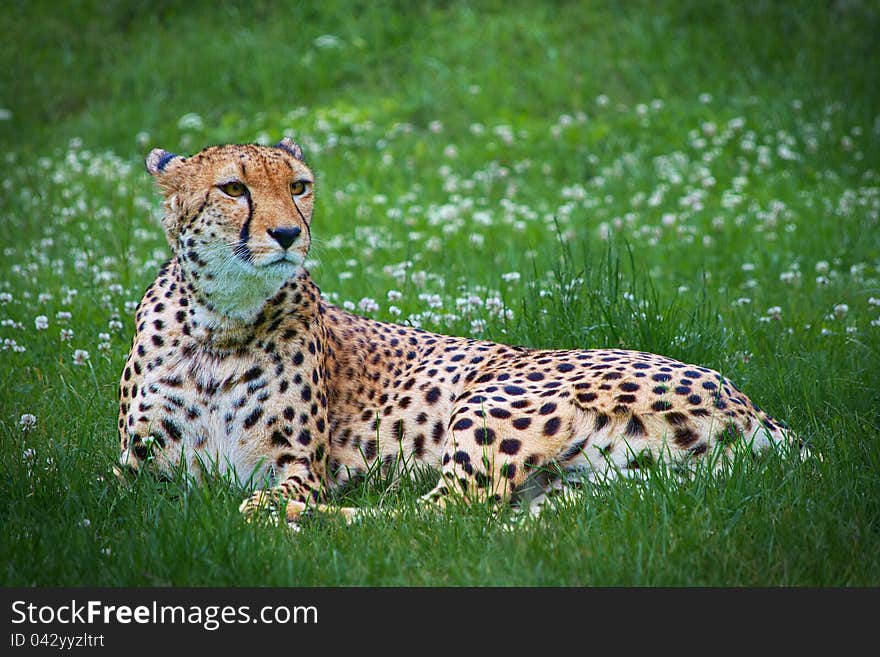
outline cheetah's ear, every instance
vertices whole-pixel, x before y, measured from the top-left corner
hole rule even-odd
[[[285,150],[297,160],[304,161],[303,152],[302,148],[289,137],[285,136],[282,140],[275,145],[278,148]]]
[[[165,173],[176,164],[184,162],[186,158],[169,152],[159,148],[155,148],[150,152],[145,161],[146,169],[151,175],[156,176]]]

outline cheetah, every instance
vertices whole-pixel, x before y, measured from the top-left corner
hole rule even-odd
[[[136,311],[136,333],[120,380],[118,424],[122,466],[169,474],[181,468],[198,483],[211,465],[251,486],[241,510],[251,518],[263,504],[276,503],[292,523],[306,508],[332,509],[325,504],[325,494],[375,466],[392,468],[400,461],[439,469],[439,483],[422,499],[441,506],[453,495],[467,501],[509,502],[545,472],[628,472],[661,457],[689,459],[742,444],[757,450],[794,440],[787,427],[758,408],[729,379],[712,370],[659,355],[619,349],[539,350],[445,335],[356,316],[326,301],[304,267],[310,244],[316,181],[300,146],[287,137],[275,145],[223,145],[209,147],[188,158],[155,148],[145,161],[164,198],[162,224],[173,255],[146,291]]]

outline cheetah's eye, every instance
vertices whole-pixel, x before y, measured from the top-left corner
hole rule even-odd
[[[229,196],[232,197],[240,197],[247,193],[247,187],[242,183],[238,181],[232,181],[219,185],[219,189]]]
[[[309,182],[302,180],[298,180],[290,183],[290,191],[293,196],[299,196],[303,195],[307,191],[309,187]]]

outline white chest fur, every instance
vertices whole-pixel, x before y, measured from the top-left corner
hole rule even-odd
[[[161,439],[161,449],[155,451],[155,464],[161,470],[169,472],[180,466],[198,481],[207,475],[230,476],[238,483],[249,488],[264,486],[272,475],[272,464],[266,458],[265,444],[271,428],[273,414],[270,397],[272,366],[262,354],[249,352],[247,356],[225,355],[212,355],[201,352],[192,355],[177,350],[167,354],[161,365],[146,373],[139,409],[146,415],[149,434]]]

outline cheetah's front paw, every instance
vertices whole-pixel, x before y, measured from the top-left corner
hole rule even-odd
[[[293,500],[287,500],[276,492],[259,490],[241,503],[239,510],[245,517],[246,521],[251,522],[258,520],[266,520],[274,524],[280,524],[279,511],[284,504],[286,521],[291,524],[306,510],[306,504],[302,502]]]

